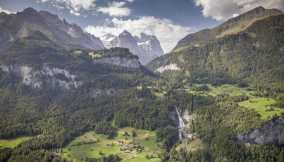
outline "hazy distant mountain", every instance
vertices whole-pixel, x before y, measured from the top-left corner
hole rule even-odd
[[[45,11],[37,11],[32,8],[28,8],[23,11],[15,14],[9,14],[2,13],[0,16],[0,43],[3,48],[10,43],[20,38],[28,37],[35,32],[40,32],[55,43],[61,46],[69,49],[76,48],[85,48],[99,50],[104,48],[102,42],[97,38],[89,34],[84,32],[80,27],[74,24],[70,24],[64,20],[62,20],[57,16]]]
[[[148,35],[142,32],[141,37],[135,37],[138,43],[138,45],[143,51],[146,54],[143,59],[147,60],[146,61],[145,63],[149,63],[148,62],[153,60],[153,59],[158,57],[164,54],[164,52],[162,48],[161,47],[160,41],[158,40],[156,36],[150,35]]]
[[[130,32],[126,31],[124,31],[116,37],[116,36],[109,34],[107,34],[101,38],[106,48],[119,47],[128,48],[131,52],[139,57],[142,64],[146,64],[153,60],[154,59],[164,54],[163,49],[162,50],[159,40],[155,37],[157,36],[148,35],[144,33],[142,33],[140,37],[133,36]]]

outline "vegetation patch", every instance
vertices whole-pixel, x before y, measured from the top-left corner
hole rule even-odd
[[[200,140],[202,139],[197,138],[193,140],[187,140],[185,141],[181,144],[176,147],[176,151],[186,150],[186,152],[194,152],[202,150],[205,147],[202,141]]]
[[[156,133],[152,131],[140,130],[132,128],[123,128],[118,131],[118,136],[110,140],[106,135],[97,134],[92,131],[85,134],[77,138],[68,145],[63,151],[63,156],[68,159],[77,162],[86,161],[86,159],[98,159],[106,156],[115,155],[119,156],[123,162],[160,162],[161,154],[163,151],[160,147],[159,143],[156,142]]]
[[[255,111],[260,115],[262,119],[267,120],[271,119],[274,116],[280,116],[283,112],[284,114],[284,107],[278,106],[279,105],[276,99],[271,98],[269,97],[265,97],[257,96],[257,92],[254,90],[247,88],[243,88],[239,87],[236,85],[225,84],[220,86],[215,86],[208,84],[194,84],[191,89],[189,87],[188,89],[189,93],[196,95],[217,97],[220,96],[227,96],[231,97],[234,101],[238,103],[239,106],[250,109]]]
[[[255,110],[256,111],[260,114],[263,119],[270,119],[274,116],[278,116],[282,114],[280,113],[284,113],[284,108],[273,106],[277,104],[277,101],[271,98],[259,97],[254,97],[246,101],[240,102],[239,105],[246,108]]]
[[[14,148],[20,144],[32,138],[30,137],[18,137],[20,138],[10,139],[0,139],[0,148]]]
[[[234,85],[224,84],[226,85],[216,86],[208,85],[210,89],[209,95],[214,96],[223,95],[221,94],[226,94],[232,97],[237,96],[252,96],[256,93],[253,91],[248,90],[245,88],[241,88]]]

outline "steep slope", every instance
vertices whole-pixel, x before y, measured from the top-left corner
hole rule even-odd
[[[155,36],[149,35],[142,33],[140,37],[133,36],[132,34],[127,31],[124,31],[116,37],[116,36],[110,34],[106,34],[102,39],[104,44],[107,48],[118,47],[127,48],[134,54],[138,56],[142,64],[146,64],[153,60],[154,59],[164,54],[163,49],[162,49],[159,41]]]
[[[0,19],[0,23],[1,47],[5,47],[10,43],[20,38],[28,37],[34,32],[38,31],[45,35],[49,39],[63,47],[68,49],[77,48],[85,48],[97,50],[105,48],[104,47],[101,41],[97,38],[89,34],[83,32],[83,30],[78,26],[74,24],[68,24],[65,20],[61,20],[58,16],[45,11],[37,11],[32,8],[28,8],[23,11],[15,14],[1,14]]]
[[[67,50],[50,41],[45,35],[39,32],[35,32],[32,36],[19,39],[12,44],[4,51],[0,52],[0,66],[3,72],[11,76],[14,76],[17,82],[34,89],[43,89],[41,90],[51,89],[74,90],[88,84],[89,88],[93,89],[98,88],[113,88],[117,86],[119,87],[119,84],[111,84],[108,82],[114,82],[118,76],[123,82],[123,74],[135,77],[136,73],[142,75],[146,72],[140,63],[137,57],[133,55],[126,49],[121,49],[119,48],[101,51],[95,51],[83,49]],[[103,77],[113,78],[110,80],[106,79],[102,84],[98,84],[94,81]],[[129,84],[132,80],[125,80],[125,83]]]
[[[192,77],[205,77],[210,80],[214,80],[217,82],[221,80],[245,80],[257,86],[271,87],[270,89],[276,88],[274,90],[281,91],[283,81],[284,61],[283,54],[284,34],[283,30],[284,26],[284,15],[278,14],[281,12],[274,10],[265,10],[262,8],[258,8],[228,21],[219,27],[209,30],[202,31],[188,36],[180,42],[173,52],[170,54],[155,60],[149,66],[155,70],[173,64],[177,66],[181,70],[187,72],[185,73]],[[219,37],[220,33],[216,32],[217,31],[227,32],[234,28],[240,24],[243,24],[244,21],[250,24],[243,29],[233,33],[224,35]]]
[[[272,9],[265,9],[262,7],[258,7],[239,16],[231,19],[227,21],[219,26],[212,29],[206,29],[196,33],[188,35],[180,41],[178,43],[174,50],[175,51],[182,50],[183,48],[198,47],[202,46],[210,42],[228,35],[232,35],[237,34],[245,30],[256,21],[272,16],[282,14],[282,12],[278,10]]]

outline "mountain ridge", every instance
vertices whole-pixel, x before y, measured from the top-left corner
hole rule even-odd
[[[179,41],[177,45],[174,49],[173,52],[178,51],[179,49],[190,47],[197,47],[219,38],[221,38],[225,36],[230,35],[236,34],[241,32],[247,28],[254,22],[270,16],[278,15],[283,14],[283,12],[279,10],[275,9],[266,9],[262,7],[257,7],[238,16],[230,19],[223,23],[218,26],[211,29],[205,29],[195,33],[189,35]]]
[[[56,15],[54,15],[46,11],[37,11],[32,8],[27,8],[21,12],[14,14],[7,14],[0,17],[1,21],[0,22],[0,29],[1,27],[0,35],[2,35],[2,44],[8,44],[13,41],[19,38],[26,37],[31,33],[37,31],[41,32],[54,42],[68,49],[77,48],[81,47],[86,48],[97,50],[103,49],[104,47],[101,41],[96,37],[84,32],[80,27],[74,24],[69,24],[66,20],[62,20]]]

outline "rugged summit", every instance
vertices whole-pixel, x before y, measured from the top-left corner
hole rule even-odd
[[[152,35],[148,35],[144,33],[142,33],[140,37],[135,37],[138,43],[138,45],[146,55],[145,54],[144,59],[142,56],[142,59],[146,60],[145,63],[147,63],[153,60],[153,59],[158,57],[164,54],[164,52],[161,46],[160,42],[157,38],[156,36]]]
[[[162,50],[159,40],[155,37],[157,36],[149,35],[142,33],[140,37],[134,36],[129,32],[127,31],[123,31],[119,36],[115,36],[110,34],[106,34],[102,39],[104,43],[105,47],[109,48],[116,47],[128,48],[132,53],[138,56],[142,64],[146,64],[153,60],[154,59],[164,54],[163,49]]]
[[[84,32],[80,27],[74,24],[70,24],[64,20],[62,20],[57,16],[45,11],[37,11],[32,8],[28,8],[23,11],[15,14],[4,14],[0,15],[0,41],[1,47],[5,47],[12,43],[15,40],[31,36],[34,32],[39,32],[46,36],[49,39],[55,43],[63,47],[68,49],[81,48],[86,48],[96,50],[103,49],[104,47],[101,41],[97,38],[89,34]]]

